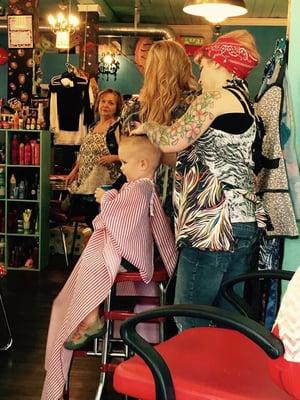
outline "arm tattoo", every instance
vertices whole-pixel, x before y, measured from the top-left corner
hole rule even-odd
[[[215,116],[210,110],[213,108],[215,100],[220,98],[220,92],[217,91],[213,92],[207,92],[198,97],[191,105],[183,116],[179,119],[171,126],[160,125],[154,122],[150,122],[143,124],[144,131],[146,132],[151,142],[159,146],[176,146],[179,142],[183,141],[189,145],[192,142],[202,135],[207,128],[207,122],[213,120]]]

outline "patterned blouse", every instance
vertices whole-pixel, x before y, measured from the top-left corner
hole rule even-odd
[[[101,156],[112,154],[118,154],[118,145],[115,138],[115,132],[120,123],[118,121],[111,126],[110,126],[106,134],[94,132],[94,126],[91,127],[80,148],[79,157],[79,161],[80,165],[77,178],[70,186],[69,192],[79,194],[94,194],[96,187],[106,184],[113,184],[120,175],[120,166],[118,163],[114,163],[103,166],[98,163]]]
[[[242,132],[230,133],[215,124],[216,119],[207,131],[186,149],[178,153],[176,166],[175,185],[173,200],[175,219],[175,232],[177,247],[189,246],[202,249],[229,251],[233,251],[232,223],[257,221],[259,226],[265,226],[265,216],[258,200],[254,193],[254,180],[252,156],[252,147],[256,134],[256,121],[254,117],[248,110],[252,110],[248,97],[239,87],[232,87],[228,86],[224,88],[229,90],[240,100],[245,112],[238,115],[231,114],[236,117],[243,116],[248,118],[248,125]],[[195,118],[194,104],[192,104],[185,115],[185,131],[197,129]],[[147,132],[155,127],[153,123],[147,123],[143,126]]]

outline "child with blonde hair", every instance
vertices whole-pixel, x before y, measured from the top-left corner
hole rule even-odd
[[[175,268],[176,258],[175,243],[171,229],[168,223],[156,192],[153,180],[155,171],[160,163],[161,153],[157,146],[152,145],[148,138],[143,135],[123,138],[120,142],[119,149],[119,156],[122,164],[121,168],[128,181],[118,192],[115,188],[106,192],[100,188],[95,191],[96,200],[101,203],[101,213],[93,220],[94,231],[88,243],[67,282],[53,303],[52,312],[48,334],[46,354],[46,369],[47,373],[44,385],[42,400],[56,400],[60,398],[67,378],[73,351],[85,345],[93,338],[103,335],[105,331],[104,319],[99,317],[99,306],[106,298],[113,284],[123,258],[135,266],[140,273],[142,279],[146,284],[150,282],[153,274],[154,237],[159,253],[170,276]]]

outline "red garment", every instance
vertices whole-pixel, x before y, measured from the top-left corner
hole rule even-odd
[[[243,46],[236,40],[232,38],[226,37],[221,36],[214,42],[210,44],[202,46],[199,51],[195,58],[196,59],[203,56],[215,61],[224,67],[230,72],[234,73],[238,77],[242,79],[246,79],[249,74],[254,67],[258,64],[258,60],[248,49]]]
[[[175,241],[154,188],[153,182],[148,179],[141,179],[124,185],[120,192],[110,190],[104,194],[101,204],[101,212],[93,221],[95,229],[87,245],[65,285],[53,303],[47,343],[45,366],[47,372],[43,389],[42,400],[58,400],[62,394],[69,370],[72,352],[64,348],[63,344],[84,318],[101,303],[105,300],[112,286],[119,269],[122,256],[138,268],[145,283],[150,282],[153,272],[153,236],[167,271],[171,275],[175,267],[176,261]]]

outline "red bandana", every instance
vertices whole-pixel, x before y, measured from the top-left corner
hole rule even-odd
[[[246,48],[242,46],[239,42],[232,38],[224,37],[221,36],[214,42],[210,44],[202,46],[196,57],[196,61],[199,56],[203,56],[213,60],[221,65],[241,79],[246,79],[249,74],[254,67],[258,64],[258,59]]]

